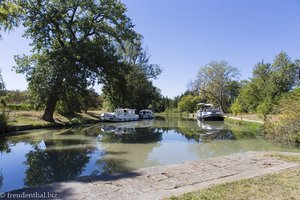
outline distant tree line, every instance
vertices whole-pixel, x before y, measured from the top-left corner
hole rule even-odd
[[[259,113],[265,118],[270,114],[274,114],[278,113],[277,107],[284,98],[286,98],[286,95],[298,88],[299,88],[299,76],[300,60],[292,60],[284,51],[275,56],[273,63],[267,63],[263,61],[257,63],[253,69],[253,77],[248,80],[239,80],[240,73],[238,69],[229,65],[226,61],[213,61],[204,66],[200,67],[195,80],[188,84],[188,90],[182,95],[168,101],[177,102],[166,106],[165,111],[171,110],[177,112],[195,112],[198,108],[196,104],[200,102],[207,103],[211,103],[221,108],[224,112],[231,112],[235,114],[244,113]]]

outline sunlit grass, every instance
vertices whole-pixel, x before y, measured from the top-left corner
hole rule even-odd
[[[270,199],[274,200],[285,199],[299,199],[300,195],[300,167],[297,167],[272,174],[268,174],[260,177],[251,178],[218,185],[209,187],[209,188],[194,192],[187,193],[177,197],[171,197],[168,199],[177,200],[214,200],[216,199],[225,200],[260,199]],[[296,155],[287,155],[277,153],[269,155],[283,160],[300,163],[300,157]]]

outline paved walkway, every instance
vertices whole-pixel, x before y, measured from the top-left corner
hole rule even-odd
[[[249,152],[195,161],[191,161],[180,164],[173,165],[152,167],[136,170],[128,173],[94,177],[86,177],[79,180],[61,183],[54,183],[43,187],[29,188],[12,192],[21,194],[39,192],[39,193],[46,192],[57,193],[61,199],[123,199],[121,200],[132,199],[136,200],[143,199],[161,199],[167,197],[205,188],[213,184],[217,184],[240,179],[245,178],[255,177],[293,167],[300,166],[297,164],[291,163],[267,156],[267,153],[259,152]]]

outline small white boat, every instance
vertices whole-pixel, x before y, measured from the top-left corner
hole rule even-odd
[[[133,121],[137,121],[139,118],[139,116],[135,114],[135,109],[123,108],[125,109],[120,108],[118,109],[116,109],[115,112],[111,113],[105,113],[101,114],[101,119],[102,121],[113,122],[122,122]]]
[[[197,119],[202,120],[220,121],[223,121],[224,119],[224,115],[220,108],[214,108],[212,104],[198,103],[200,104],[196,104],[202,107],[197,111]]]
[[[145,110],[140,110],[139,115],[140,119],[151,119],[155,118],[154,112],[153,111],[148,109],[143,109]]]

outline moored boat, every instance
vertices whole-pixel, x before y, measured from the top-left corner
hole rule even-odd
[[[148,109],[143,109],[145,110],[140,110],[139,115],[140,119],[151,119],[155,118],[154,112],[152,110]]]
[[[120,109],[116,109],[113,113],[105,113],[101,114],[101,119],[102,121],[113,122],[122,122],[133,121],[137,121],[139,118],[139,116],[135,114],[135,109],[124,108],[118,108]]]
[[[202,107],[197,111],[197,119],[202,120],[219,121],[223,121],[224,119],[224,115],[220,108],[216,108],[211,104],[199,103],[198,105]]]

